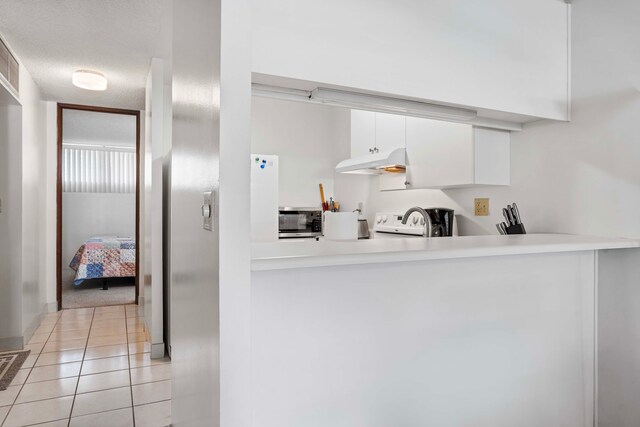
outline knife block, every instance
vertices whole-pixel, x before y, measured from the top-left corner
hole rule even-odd
[[[526,232],[523,224],[518,224],[514,225],[509,225],[506,229],[508,235],[522,234],[526,234]]]

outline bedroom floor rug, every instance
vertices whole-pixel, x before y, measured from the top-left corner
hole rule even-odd
[[[0,353],[0,391],[6,390],[9,385],[13,380],[16,375],[31,352],[29,349],[24,351],[17,351],[2,353]]]
[[[93,284],[88,286],[84,285],[79,287],[67,286],[63,287],[62,298],[62,307],[66,309],[107,306],[133,304],[135,301],[135,285],[129,285],[110,284],[108,290],[102,290],[101,284]]]

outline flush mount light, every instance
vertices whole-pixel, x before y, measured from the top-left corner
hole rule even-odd
[[[98,72],[85,70],[80,70],[73,73],[72,79],[72,83],[77,87],[88,90],[99,91],[103,91],[107,89],[107,80],[104,75]]]

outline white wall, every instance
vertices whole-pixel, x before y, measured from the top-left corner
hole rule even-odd
[[[2,201],[2,210],[0,214],[1,256],[0,269],[2,275],[0,297],[0,349],[19,348],[30,339],[46,309],[46,286],[43,260],[45,252],[42,242],[45,238],[46,219],[45,164],[46,142],[46,109],[38,88],[25,68],[20,66],[19,100],[21,105],[7,105],[9,98],[4,88],[0,88],[0,127],[0,197]]]
[[[363,202],[368,193],[368,178],[334,173],[337,163],[350,156],[350,109],[264,98],[253,96],[252,101],[252,122],[251,149],[254,154],[274,154],[279,156],[279,206],[320,207],[319,183],[323,183],[326,199],[333,198],[343,204],[342,209],[356,209],[358,200]]]
[[[2,204],[0,214],[0,351],[19,348],[22,344],[22,289],[21,285],[22,261],[21,241],[22,237],[22,197],[21,184],[22,180],[21,145],[22,123],[21,117],[22,109],[11,97],[4,87],[0,86],[0,199]]]
[[[387,204],[405,209],[411,205],[452,207],[464,215],[463,230],[471,234],[497,233],[494,224],[503,220],[500,209],[508,203],[517,202],[528,232],[554,232],[609,236],[640,237],[640,222],[637,214],[640,210],[640,170],[637,165],[640,154],[640,53],[634,41],[640,39],[640,28],[636,25],[640,12],[640,5],[632,0],[617,1],[616,7],[594,0],[582,0],[572,5],[572,121],[568,123],[542,121],[526,125],[524,132],[512,132],[511,153],[511,168],[512,186],[503,188],[493,187],[439,191],[420,190],[394,193],[372,193],[372,205],[377,209]],[[490,197],[490,217],[476,217],[472,215],[474,197]]]
[[[62,275],[63,285],[72,282],[76,272],[68,267],[78,248],[91,237],[113,235],[117,236],[135,238],[135,193],[86,193],[64,192],[63,197]]]
[[[163,337],[163,284],[163,168],[166,125],[165,114],[165,102],[164,65],[162,59],[152,58],[146,84],[145,125],[144,145],[141,149],[141,174],[143,193],[140,200],[141,223],[140,230],[140,282],[143,287],[141,294],[143,298],[145,320],[151,341],[152,358],[164,357],[165,351]]]
[[[250,279],[249,175],[251,96],[249,8],[246,0],[188,0],[173,3],[173,112],[171,217],[172,347],[172,424],[176,426],[249,426],[251,421],[250,404]],[[203,230],[201,211],[203,191],[214,190],[216,197],[213,208],[213,231]]]
[[[202,192],[217,187],[219,160],[219,111],[215,106],[219,106],[218,89],[220,60],[219,56],[220,36],[217,32],[211,33],[210,28],[220,28],[220,2],[188,0],[180,3],[173,2],[173,67],[172,184],[171,263],[172,303],[171,329],[172,333],[172,422],[176,427],[215,424],[220,417],[219,322],[219,238],[217,226],[213,232],[203,231],[200,210],[203,199]]]
[[[46,178],[45,174],[46,144],[46,105],[41,99],[40,91],[25,68],[21,65],[20,72],[20,100],[22,104],[22,237],[22,288],[23,292],[22,307],[22,328],[24,336],[28,339],[40,322],[40,315],[44,312],[47,292],[45,277],[41,272],[44,268],[44,249],[41,242],[45,239],[46,215]]]
[[[42,243],[44,247],[44,256],[42,260],[44,267],[46,294],[46,301],[49,313],[57,310],[57,291],[56,287],[57,275],[57,197],[57,102],[48,101],[46,104],[46,151],[45,164],[43,171],[45,178],[45,183],[44,188],[46,195],[45,207],[46,217],[46,221],[44,239]]]
[[[481,2],[421,0],[384,1],[358,0],[345,1],[278,0],[270,1],[252,0],[253,24],[253,72],[412,97],[556,119],[567,119],[567,6],[561,1],[532,1],[486,0]]]

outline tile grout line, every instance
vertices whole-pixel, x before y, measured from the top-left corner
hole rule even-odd
[[[129,369],[128,368],[129,374],[130,385],[131,401],[131,410],[133,426],[134,427],[136,426],[135,412],[134,408],[133,387],[131,375],[131,366],[129,342],[128,327],[128,316],[126,306],[125,307],[125,331],[127,339],[127,362]],[[136,312],[138,309],[136,306]]]
[[[36,381],[28,384],[37,384],[43,382],[56,381],[73,378],[77,378],[74,395],[62,396],[58,396],[47,398],[40,398],[27,402],[21,402],[25,404],[58,399],[62,397],[73,397],[69,415],[61,419],[39,422],[38,424],[45,424],[50,422],[66,420],[69,427],[71,421],[76,398],[78,396],[79,384],[79,380],[82,376],[85,361],[87,361],[86,356],[89,349],[88,343],[91,338],[91,334],[98,326],[97,321],[100,314],[95,307],[92,311],[86,338],[84,338],[84,347],[80,349],[59,350],[51,353],[62,353],[66,351],[81,350],[82,354],[81,360],[62,363],[53,363],[49,365],[37,366],[37,368],[81,362],[78,375],[67,377],[44,379],[40,381]],[[130,321],[138,319],[139,309],[137,306],[133,318],[129,310],[127,310],[127,306],[123,306],[124,311],[123,318],[125,324],[124,333],[128,336],[125,340],[126,350],[125,354],[99,357],[90,360],[98,360],[117,357],[127,357],[127,368],[130,382],[129,386],[130,390],[131,402],[130,406],[133,421],[135,426],[135,415],[133,393],[132,372],[132,365],[131,356],[143,355],[146,353],[143,348],[142,353],[138,353],[136,349],[133,354],[130,347],[129,326],[137,330],[138,326],[129,324]],[[67,321],[64,310],[55,319],[53,323],[48,325],[53,325],[46,340],[42,343],[42,347],[37,354],[34,354],[35,360],[31,367],[25,368],[29,370],[24,382],[20,385],[20,389],[10,405],[6,416],[0,421],[0,425],[5,423],[12,409],[31,375],[33,370],[44,353],[44,347],[54,342],[67,341],[63,339],[60,341],[59,337],[64,335],[65,331],[56,330]],[[143,406],[172,400],[159,398],[143,403],[137,406]],[[165,381],[171,381],[171,377],[165,379],[151,380],[140,383],[139,385],[150,384]],[[157,365],[162,365],[165,363],[151,364],[147,365],[143,363],[141,367],[136,365],[135,369],[152,368]],[[125,369],[115,369],[86,375],[88,376],[112,372]],[[95,412],[98,413],[108,412],[114,410],[124,410],[128,408],[124,407]],[[133,344],[141,343],[145,343],[148,341],[139,341],[135,337]],[[115,344],[109,344],[96,347],[107,347],[117,345]],[[107,335],[109,336],[117,336],[121,334]],[[73,317],[68,320],[73,322]],[[51,337],[55,335],[55,340]],[[102,390],[94,390],[97,392]]]
[[[20,389],[11,403],[10,408],[6,415],[3,417],[2,422],[0,426],[4,425],[15,405],[17,400],[26,384],[29,377],[38,360],[43,349],[46,344],[46,340],[42,348],[38,354],[35,361],[33,367],[29,368],[29,372],[26,377],[24,382],[20,385]],[[47,341],[58,323],[60,321],[61,315],[59,315],[55,323],[54,322],[54,327],[47,338]]]
[[[87,336],[85,345],[83,355],[81,362],[80,369],[78,373],[78,377],[74,394],[68,420],[67,427],[70,427],[71,419],[72,416],[79,385],[80,378],[82,373],[82,369],[84,361],[86,354],[89,338],[91,334],[91,330],[93,326],[93,322],[95,315],[95,306],[92,312],[91,324],[90,322],[89,332]]]

